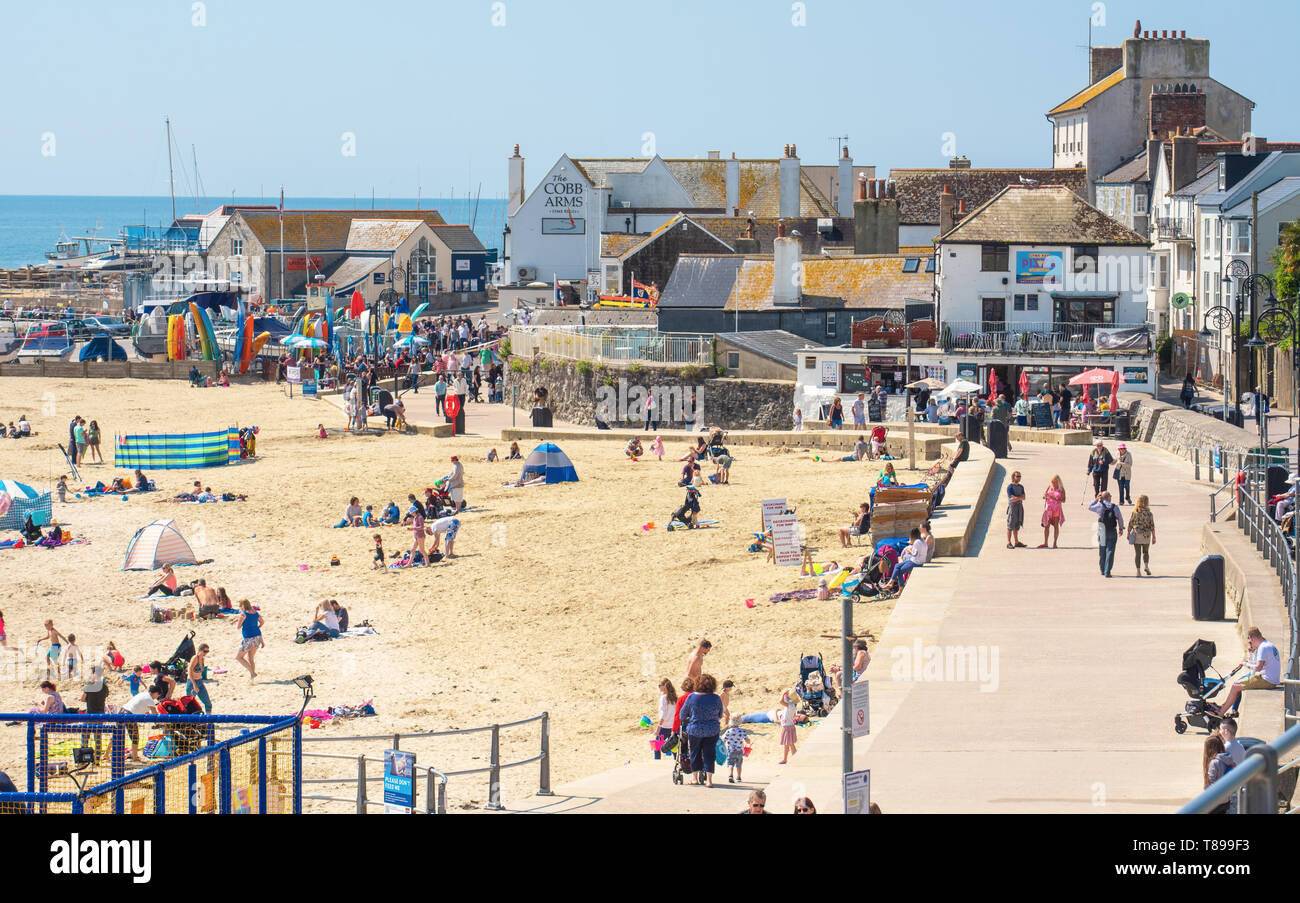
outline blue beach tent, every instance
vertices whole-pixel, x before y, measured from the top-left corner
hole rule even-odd
[[[578,482],[578,477],[571,461],[560,448],[552,443],[543,443],[535,448],[526,459],[520,478],[521,482],[533,479],[541,475],[545,475],[545,483]]]

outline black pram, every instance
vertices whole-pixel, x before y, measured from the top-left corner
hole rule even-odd
[[[1183,655],[1182,664],[1183,668],[1176,680],[1185,690],[1190,698],[1182,712],[1174,716],[1174,728],[1177,734],[1185,733],[1189,725],[1204,729],[1208,734],[1216,731],[1223,719],[1216,705],[1210,702],[1228,681],[1213,668],[1212,661],[1218,651],[1214,642],[1198,639]],[[1213,678],[1207,676],[1207,672],[1213,673]],[[1239,669],[1234,669],[1229,678]]]
[[[194,631],[189,631],[185,637],[178,646],[172,657],[163,662],[162,674],[168,676],[179,682],[187,679],[189,663],[197,652],[193,639],[195,635]]]

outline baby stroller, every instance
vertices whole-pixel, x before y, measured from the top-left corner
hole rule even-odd
[[[802,656],[800,664],[800,677],[798,689],[801,699],[799,711],[812,717],[826,717],[836,698],[834,690],[827,676],[820,654]]]
[[[676,785],[683,785],[685,775],[690,772],[689,758],[684,740],[684,727],[682,733],[671,733],[664,741],[660,748],[661,753],[670,755],[673,759],[672,782]]]
[[[1176,679],[1190,697],[1183,712],[1175,715],[1174,728],[1177,734],[1184,734],[1189,726],[1203,728],[1208,734],[1216,731],[1224,717],[1211,701],[1222,689],[1239,668],[1235,669],[1225,679],[1212,666],[1212,661],[1217,652],[1215,642],[1198,639],[1183,655],[1183,669]],[[1214,673],[1213,678],[1207,676],[1207,671]]]
[[[184,681],[187,677],[189,662],[197,652],[193,639],[195,635],[194,631],[189,631],[185,637],[178,646],[172,657],[166,660],[163,664],[162,674],[169,676],[178,681]]]

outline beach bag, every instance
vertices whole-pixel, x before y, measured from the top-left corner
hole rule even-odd
[[[725,746],[720,737],[716,739],[714,755],[716,764],[720,766],[725,765],[728,758],[728,753]]]
[[[672,753],[679,746],[680,738],[678,734],[674,733],[664,739],[660,747],[660,752],[666,754]]]

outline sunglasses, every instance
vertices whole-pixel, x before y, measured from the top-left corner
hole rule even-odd
[[[801,813],[812,813],[815,811],[809,807],[797,807],[795,810],[796,814]]]

